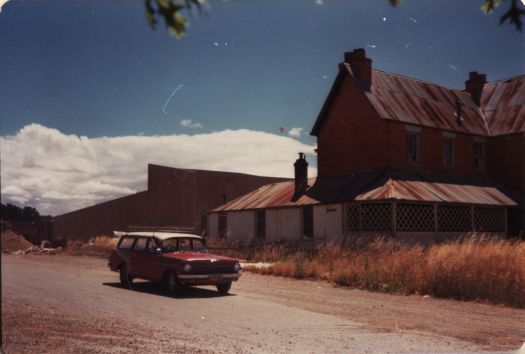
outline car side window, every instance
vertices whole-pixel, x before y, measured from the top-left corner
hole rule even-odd
[[[190,240],[188,239],[179,239],[178,244],[178,250],[181,251],[190,251],[191,249]]]
[[[125,237],[120,240],[118,247],[120,249],[131,249],[135,240],[135,238],[131,237]]]
[[[134,250],[137,251],[145,251],[148,239],[146,238],[139,238],[136,243],[134,247]]]
[[[154,238],[150,238],[148,243],[147,250],[147,251],[152,253],[156,251],[158,247],[158,246]]]

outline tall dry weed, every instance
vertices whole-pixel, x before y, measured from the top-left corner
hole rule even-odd
[[[465,240],[434,245],[428,248],[417,246],[408,247],[390,240],[381,240],[375,241],[366,246],[353,249],[332,245],[326,246],[314,254],[298,252],[277,263],[269,268],[257,271],[268,274],[299,278],[325,279],[341,286],[347,286],[376,291],[409,294],[427,294],[439,297],[467,300],[484,300],[519,307],[525,307],[525,242],[491,238],[471,238]]]

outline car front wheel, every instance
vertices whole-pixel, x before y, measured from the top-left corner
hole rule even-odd
[[[220,295],[226,295],[229,291],[231,287],[231,282],[227,282],[229,283],[223,283],[217,284],[217,289]]]
[[[175,273],[171,271],[165,275],[164,280],[164,287],[167,292],[171,294],[176,294],[180,291],[181,287],[181,285]]]
[[[129,273],[126,265],[122,265],[120,269],[120,281],[123,286],[127,288],[131,288],[133,280],[133,277]]]

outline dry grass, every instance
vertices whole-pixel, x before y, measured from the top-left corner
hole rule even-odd
[[[285,259],[292,251],[284,244],[271,244],[251,245],[242,244],[239,242],[226,239],[209,239],[206,244],[206,246],[210,252],[249,261],[268,262],[276,262]]]
[[[326,280],[342,286],[347,286],[376,291],[409,294],[426,294],[438,297],[466,300],[484,300],[499,304],[504,304],[517,307],[525,307],[525,242],[483,238],[471,238],[466,240],[435,245],[428,248],[418,246],[406,247],[391,241],[379,240],[358,249],[351,249],[333,245],[324,247],[315,254],[297,252],[269,268],[253,270],[259,273],[298,278],[306,278]]]
[[[109,257],[111,251],[115,248],[119,238],[114,238],[110,236],[97,236],[92,238],[87,242],[72,240],[68,241],[64,251],[65,254],[81,256],[91,256],[103,258]]]

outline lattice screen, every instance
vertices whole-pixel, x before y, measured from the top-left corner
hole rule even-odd
[[[361,231],[392,231],[392,218],[391,203],[378,203],[376,204],[361,204]]]
[[[346,224],[346,230],[349,231],[359,231],[360,229],[360,206],[358,205],[347,205],[346,208],[345,218]]]
[[[396,207],[397,214],[396,223],[396,227],[398,231],[434,231],[434,209],[433,205],[415,204],[397,204]]]
[[[475,227],[476,231],[495,232],[505,232],[506,221],[505,218],[505,209],[496,207],[474,207],[474,219]]]
[[[472,222],[471,207],[467,206],[452,206],[447,205],[443,206],[438,206],[438,231],[449,232],[464,232],[472,230]]]

